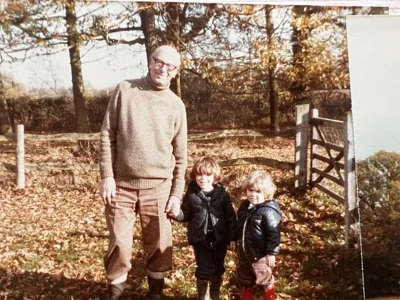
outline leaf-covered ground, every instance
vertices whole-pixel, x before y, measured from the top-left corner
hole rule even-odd
[[[97,194],[98,174],[93,171],[57,171],[28,172],[26,190],[16,190],[16,176],[8,172],[0,173],[0,299],[102,299],[106,289],[102,258],[107,248],[107,233],[104,216],[104,207]],[[363,299],[360,269],[360,254],[356,244],[351,244],[350,250],[345,250],[343,206],[316,191],[299,192],[294,189],[294,134],[289,135],[242,138],[233,137],[204,141],[190,142],[189,147],[190,164],[198,158],[207,155],[215,157],[223,166],[224,184],[232,195],[234,206],[238,207],[242,194],[239,188],[243,177],[254,169],[264,169],[272,173],[278,187],[277,198],[284,214],[282,229],[282,246],[274,273],[276,280],[278,299],[348,299],[354,300]],[[187,244],[185,226],[174,222],[174,269],[169,272],[165,291],[166,299],[196,299],[194,271],[195,267],[193,251]],[[26,144],[27,163],[60,162],[96,162],[96,156],[88,157],[89,153],[79,153],[74,145],[66,144],[51,145],[47,143]],[[140,227],[137,228],[132,255],[133,266],[128,279],[131,288],[124,293],[123,299],[144,299],[147,286],[140,237]],[[226,266],[221,299],[238,299],[236,271],[236,254],[230,251],[226,258]],[[0,150],[2,162],[14,163],[14,146],[9,143],[1,143]]]

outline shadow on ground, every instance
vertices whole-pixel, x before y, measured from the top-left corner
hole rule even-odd
[[[228,166],[249,165],[249,164],[264,165],[273,168],[287,170],[294,170],[295,163],[289,163],[291,162],[281,161],[277,160],[263,157],[242,157],[244,158],[239,158],[221,161],[220,164],[221,167]]]
[[[29,299],[32,300],[39,299],[76,300],[80,299],[85,300],[99,300],[106,299],[107,293],[107,286],[105,281],[101,282],[96,282],[89,279],[71,279],[67,278],[62,275],[53,275],[45,273],[35,272],[14,273],[8,270],[0,269],[0,299],[15,300]],[[140,300],[149,299],[145,297],[146,290],[141,287],[143,280],[147,280],[141,275],[135,275],[133,282],[131,273],[128,281],[130,288],[126,290],[120,299],[135,299]],[[178,299],[192,299],[178,294],[171,296],[166,296],[162,299]]]

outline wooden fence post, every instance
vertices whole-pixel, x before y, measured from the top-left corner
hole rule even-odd
[[[295,188],[307,188],[307,157],[308,143],[309,121],[309,104],[304,104],[302,105],[296,105],[296,127],[295,150]]]
[[[357,209],[356,175],[354,137],[353,126],[352,113],[353,112],[349,111],[346,116],[344,123],[344,148],[345,190],[345,245],[347,250],[349,247],[349,238],[351,234],[355,234],[357,232],[351,232],[351,225],[353,225],[353,229],[357,231],[360,227]]]
[[[20,125],[22,124],[16,126],[16,141],[17,147],[16,152],[17,158],[16,156],[17,174],[17,188],[20,189],[24,189],[25,187],[25,175],[24,154],[25,154],[24,147],[24,125]]]

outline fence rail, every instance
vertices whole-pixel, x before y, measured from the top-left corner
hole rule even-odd
[[[311,117],[309,121],[311,136],[310,142],[311,146],[310,165],[310,174],[311,172],[309,183],[310,188],[316,188],[343,204],[345,203],[344,196],[340,196],[334,191],[320,184],[323,180],[332,182],[343,188],[345,187],[345,181],[341,173],[344,169],[344,163],[340,163],[344,156],[345,148],[346,144],[342,138],[343,145],[340,145],[328,140],[323,131],[324,128],[330,128],[338,131],[343,134],[344,130],[344,122],[342,121],[323,118],[320,118],[316,109],[311,110]],[[325,157],[317,153],[317,148],[324,149]],[[321,165],[321,161],[326,167],[322,170],[317,167]],[[333,174],[329,173],[334,170]]]
[[[48,141],[63,142],[77,142],[80,140],[94,140],[98,141],[100,136],[99,132],[95,133],[71,133],[49,134],[44,135],[42,134],[24,134],[24,141],[31,141],[35,142],[39,141],[44,142]],[[224,138],[233,137],[264,137],[267,130],[245,130],[226,130],[215,132],[192,134],[188,135],[188,141],[193,141],[208,140]],[[14,136],[8,136],[0,135],[0,142],[14,141]],[[24,126],[22,125],[16,125],[19,126]]]
[[[65,142],[78,143],[79,146],[86,147],[86,142],[98,141],[99,137],[99,133],[64,133],[60,134],[51,134],[47,135],[35,134],[23,134],[23,138],[13,137],[7,137],[0,135],[0,142],[10,142],[14,143],[18,146],[17,140],[22,144],[25,142]],[[225,130],[213,132],[193,134],[188,135],[188,142],[203,142],[227,138],[243,137],[254,138],[265,138],[269,130],[256,130],[244,129],[242,130]],[[78,171],[82,170],[87,171],[96,171],[100,169],[97,163],[51,163],[47,162],[39,164],[24,164],[24,169],[23,174],[35,171],[48,171],[52,170],[63,171]],[[281,161],[275,161],[262,157],[253,157],[249,158],[231,159],[220,162],[221,166],[231,166],[257,164],[269,164],[278,167],[293,170],[294,165],[293,162]],[[22,172],[22,169],[18,170],[17,165],[10,163],[0,163],[0,172],[11,172],[15,173]],[[189,159],[188,166],[190,167],[192,162]],[[14,153],[17,151],[13,150],[8,153]],[[24,125],[17,125],[22,127]]]
[[[341,130],[342,128],[343,130],[343,121],[331,119],[323,118],[315,116],[309,120],[309,124],[317,126],[329,126],[334,127]]]
[[[24,164],[25,173],[37,171],[41,171],[60,170],[58,171],[67,170],[79,170],[92,171],[99,170],[98,164],[82,163],[70,163],[66,164],[58,163],[45,163],[41,164]],[[8,163],[2,163],[0,166],[0,172],[8,172],[19,173],[16,165]]]
[[[27,141],[43,141],[41,142],[50,141],[59,141],[72,142],[76,142],[79,140],[98,140],[99,138],[99,133],[63,133],[61,134],[51,134],[47,135],[37,134],[24,134],[24,140]],[[9,137],[2,135],[0,135],[0,142],[13,141],[14,139],[13,137]],[[16,125],[19,126],[24,126],[22,125]]]

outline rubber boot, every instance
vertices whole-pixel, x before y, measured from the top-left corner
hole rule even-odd
[[[246,287],[242,289],[241,294],[241,298],[239,299],[244,300],[252,300],[253,294],[253,287]]]
[[[160,279],[155,279],[149,276],[147,276],[149,288],[149,291],[147,295],[149,299],[154,300],[160,300],[161,298],[162,290],[164,286],[164,278]]]
[[[198,300],[208,300],[210,299],[209,295],[210,291],[210,281],[197,279],[197,284]]]
[[[264,291],[263,300],[275,300],[275,288],[273,284],[271,284],[267,286],[264,289]]]
[[[123,283],[114,284],[110,284],[108,288],[108,292],[109,294],[107,299],[110,300],[118,300],[122,294],[126,287],[126,283],[125,282],[121,282]]]
[[[222,282],[222,278],[220,277],[213,277],[211,278],[210,289],[210,296],[211,300],[219,300],[220,290],[220,289]]]

